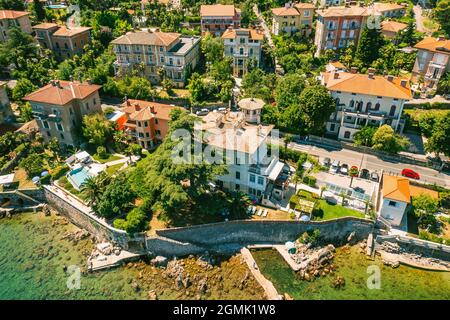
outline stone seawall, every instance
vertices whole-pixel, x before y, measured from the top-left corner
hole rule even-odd
[[[374,223],[370,220],[349,217],[339,219],[320,222],[284,221],[258,221],[254,220],[234,221],[201,225],[187,227],[158,230],[155,233],[161,238],[158,240],[147,238],[147,249],[158,254],[160,250],[170,253],[173,249],[173,255],[181,255],[194,254],[202,250],[219,250],[224,251],[228,248],[233,248],[237,249],[250,244],[264,243],[279,244],[295,240],[303,233],[310,230],[319,229],[324,240],[331,241],[345,241],[352,232],[355,232],[354,237],[355,240],[361,240],[367,238],[368,234],[373,232]],[[167,242],[174,239],[177,242],[171,243]],[[156,243],[159,247],[154,247]]]
[[[144,245],[144,237],[139,237],[131,239],[129,235],[125,231],[113,228],[105,222],[94,216],[90,212],[87,208],[74,198],[69,195],[65,197],[60,194],[62,190],[58,188],[53,191],[54,186],[45,186],[43,190],[45,197],[47,203],[61,214],[69,219],[75,225],[86,230],[94,236],[98,242],[107,241],[111,241],[116,243],[125,249],[128,249],[131,241]]]

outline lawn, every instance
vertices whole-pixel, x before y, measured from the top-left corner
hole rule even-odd
[[[107,156],[109,157],[105,158],[100,158],[98,154],[94,154],[93,156],[94,160],[95,160],[101,163],[105,163],[117,160],[122,159],[121,157],[109,154]]]
[[[111,176],[117,172],[124,164],[122,163],[118,163],[120,164],[117,164],[110,166],[106,169],[106,173],[110,176]]]
[[[327,200],[319,200],[316,208],[313,214],[313,220],[327,220],[339,218],[343,217],[352,216],[362,218],[366,217],[364,214],[358,211],[336,204],[330,204],[325,201]]]

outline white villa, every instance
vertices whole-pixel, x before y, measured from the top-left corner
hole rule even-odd
[[[253,120],[252,115],[242,112],[228,112],[224,114],[217,112],[211,112],[202,119],[202,123],[195,128],[205,133],[204,141],[210,146],[209,151],[214,150],[213,154],[217,156],[220,152],[224,154],[228,168],[228,174],[219,177],[216,183],[219,187],[235,191],[241,191],[249,194],[255,199],[262,201],[281,200],[287,187],[288,174],[284,173],[288,167],[283,163],[279,161],[278,156],[267,154],[267,144],[273,125],[265,126],[248,123]],[[224,159],[220,155],[217,159]]]
[[[388,123],[396,132],[403,132],[404,123],[401,118],[404,103],[412,98],[411,90],[409,86],[408,80],[392,76],[381,76],[375,75],[375,69],[369,69],[369,74],[358,74],[354,67],[350,72],[335,71],[322,73],[321,78],[322,85],[326,86],[332,96],[336,102],[336,110],[331,116],[329,120],[326,124],[327,133],[338,137],[338,139],[352,141],[355,133],[359,131],[364,125],[381,126]]]

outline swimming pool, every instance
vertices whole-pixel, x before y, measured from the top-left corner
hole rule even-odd
[[[83,167],[75,169],[68,173],[67,177],[76,190],[80,190],[83,183],[89,178],[93,176],[94,175],[90,174],[89,169],[86,167]]]
[[[66,9],[67,7],[68,6],[64,5],[58,4],[60,5],[48,5],[47,7],[51,9]]]

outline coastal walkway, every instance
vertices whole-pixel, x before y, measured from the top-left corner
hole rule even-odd
[[[122,250],[119,255],[112,254],[110,255],[101,255],[88,261],[88,271],[97,271],[110,268],[116,267],[122,264],[123,262],[140,257],[142,254],[129,252],[124,250]]]
[[[252,245],[246,246],[250,249],[262,249],[269,248],[276,249],[293,271],[297,271],[303,268],[304,267],[300,264],[296,263],[291,257],[286,248],[285,245],[267,244],[254,244],[256,245]]]
[[[250,270],[255,278],[265,291],[266,296],[268,300],[281,300],[282,296],[278,294],[277,290],[276,290],[271,281],[265,278],[263,274],[262,274],[257,266],[256,262],[250,252],[249,249],[245,247],[241,249],[241,253]]]

